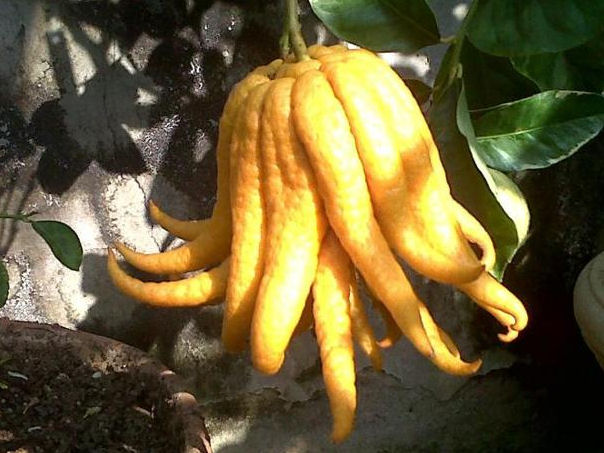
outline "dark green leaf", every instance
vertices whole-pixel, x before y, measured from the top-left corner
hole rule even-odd
[[[514,57],[512,61],[517,70],[534,81],[542,91],[557,89],[562,90],[568,90],[600,92],[604,91],[604,35],[600,35],[593,40],[581,46],[563,52],[539,54],[535,55]]]
[[[476,138],[470,118],[464,89],[462,87],[457,107],[457,123],[461,132],[467,139],[473,160],[485,181],[497,204],[489,207],[491,220],[484,224],[494,241],[496,252],[496,263],[491,273],[497,277],[501,278],[507,266],[527,236],[530,219],[530,214],[525,198],[517,186],[504,174],[488,168],[477,152]],[[497,243],[492,231],[497,231],[497,235],[502,239]]]
[[[463,80],[468,104],[470,109],[480,109],[523,98],[538,92],[537,85],[516,71],[508,58],[494,56],[480,51],[467,40],[463,44],[460,58],[463,68]]]
[[[4,306],[8,298],[9,286],[9,279],[7,270],[3,262],[0,260],[0,307]]]
[[[567,53],[567,58],[573,66],[581,70],[586,89],[590,91],[594,91],[604,93],[604,33],[602,33],[584,45],[571,49]]]
[[[584,144],[598,134],[604,125],[604,97],[598,94],[567,91],[548,91],[514,102],[497,106],[482,112],[481,116],[474,123],[477,141],[477,150],[488,166],[505,171],[547,167],[570,156]]]
[[[429,99],[432,89],[429,85],[428,85],[419,80],[413,79],[404,79],[405,84],[409,89],[413,95],[418,104],[421,105],[425,103]]]
[[[439,43],[440,37],[435,18],[425,0],[407,0],[403,2],[395,0],[310,0],[311,7],[315,13],[332,32],[341,39],[375,51],[398,51],[408,53],[416,52],[419,48]]]
[[[604,29],[604,0],[474,0],[479,1],[467,28],[468,35],[473,44],[482,51],[496,55],[504,56],[527,55],[563,51],[582,44],[593,38]]]
[[[492,179],[491,185],[491,189],[503,209],[514,223],[518,239],[517,246],[513,253],[523,244],[528,234],[530,221],[530,213],[526,199],[520,189],[511,178],[504,173],[489,168],[488,170]],[[512,259],[513,254],[511,254],[506,264]]]
[[[77,235],[69,226],[61,222],[55,221],[35,221],[31,223],[34,229],[47,243],[50,247],[55,257],[65,266],[73,270],[79,270],[82,260],[82,256],[83,252],[81,244]]]
[[[519,246],[519,240],[516,226],[501,205],[493,190],[497,190],[497,185],[485,165],[472,150],[462,132],[466,133],[471,137],[471,127],[465,97],[461,89],[461,82],[458,78],[432,107],[430,114],[430,124],[439,147],[453,196],[461,203],[482,223],[493,239],[497,257],[496,267],[491,271],[499,279],[502,275],[505,267]]]

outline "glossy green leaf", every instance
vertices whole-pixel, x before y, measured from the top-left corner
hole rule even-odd
[[[604,30],[604,0],[476,0],[477,4],[467,28],[468,36],[475,46],[485,52],[502,56],[525,55],[563,51],[585,43]]]
[[[474,123],[477,142],[477,150],[484,161],[491,167],[505,171],[511,171],[547,167],[568,157],[600,132],[604,124],[604,97],[598,94],[568,91],[547,91],[522,100],[497,106],[482,112],[480,117]]]
[[[491,236],[495,245],[496,255],[496,263],[491,273],[499,278],[503,276],[505,269],[525,239],[528,232],[530,216],[525,198],[517,186],[506,175],[488,168],[477,151],[477,141],[470,117],[464,90],[462,87],[457,107],[457,123],[460,131],[467,139],[475,165],[481,174],[497,204],[488,206],[490,212],[487,216],[488,221],[483,224]],[[497,231],[498,241],[492,232]]]
[[[492,180],[491,189],[503,209],[514,223],[518,239],[518,247],[527,239],[530,223],[530,213],[526,199],[520,189],[510,177],[499,171],[492,169],[488,169]],[[510,260],[513,256],[509,256]]]
[[[517,70],[534,81],[542,91],[557,89],[562,90],[590,91],[600,93],[604,91],[604,35],[602,34],[591,41],[581,46],[562,52],[513,57],[512,62]]]
[[[539,91],[537,86],[532,80],[528,79],[515,70],[508,58],[494,56],[480,51],[467,40],[463,43],[460,58],[463,68],[463,78],[467,101],[470,109],[480,109],[497,105],[503,103],[524,98],[537,93]]]
[[[9,286],[9,279],[7,270],[3,262],[0,260],[0,308],[5,305],[8,298]]]
[[[44,239],[51,249],[55,257],[65,266],[72,270],[79,270],[82,261],[83,249],[77,234],[67,225],[61,222],[55,221],[33,221],[31,224],[35,231]]]
[[[519,246],[520,242],[515,224],[505,211],[497,197],[498,187],[489,170],[472,149],[464,133],[473,139],[472,127],[469,118],[465,96],[461,88],[461,80],[457,79],[434,104],[430,112],[430,124],[444,163],[453,196],[469,210],[482,224],[489,233],[494,243],[497,258],[496,267],[490,272],[500,279],[505,268]]]
[[[413,95],[417,103],[420,105],[424,104],[429,98],[433,88],[419,80],[413,79],[404,79],[404,83],[409,89]]]
[[[431,10],[424,0],[310,0],[310,4],[314,12],[329,29],[333,33],[341,39],[375,51],[396,51],[408,53],[416,52],[419,48],[439,43],[440,37],[435,18]]]

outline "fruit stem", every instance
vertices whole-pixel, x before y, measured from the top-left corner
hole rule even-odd
[[[0,219],[9,219],[16,220],[29,223],[32,223],[32,220],[28,218],[31,215],[19,214],[9,214],[0,212]]]
[[[282,53],[288,53],[290,49],[294,51],[293,52],[297,61],[301,61],[309,59],[307,51],[307,47],[301,32],[301,25],[299,19],[299,8],[297,0],[285,0],[286,10],[284,24],[284,31],[280,40],[281,49]]]

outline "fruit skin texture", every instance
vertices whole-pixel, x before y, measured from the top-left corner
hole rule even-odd
[[[363,164],[377,219],[388,242],[401,257],[417,271],[435,280],[456,285],[508,329],[508,335],[498,335],[502,341],[509,341],[517,336],[512,332],[526,328],[528,316],[521,302],[487,272],[493,266],[495,259],[492,241],[480,223],[451,197],[444,170],[436,146],[421,112],[408,89],[389,66],[369,52],[360,50],[327,54],[319,58],[323,63],[322,67],[347,113]],[[469,246],[468,239],[476,243],[482,250],[482,264]]]
[[[229,259],[225,260],[220,266],[189,279],[165,282],[149,283],[144,283],[128,275],[120,269],[113,252],[108,250],[108,271],[113,281],[120,290],[129,296],[153,306],[198,306],[209,302],[219,303],[226,293],[227,279],[229,268]]]
[[[365,180],[364,173],[345,114],[325,77],[320,71],[312,70],[299,77],[292,93],[292,111],[297,133],[305,147],[314,170],[330,224],[348,254],[373,291],[387,306],[401,329],[423,355],[431,356],[433,351],[422,327],[417,306],[418,302],[402,270],[396,261],[375,219]]]
[[[319,263],[312,289],[313,299],[313,314],[315,322],[315,330],[319,346],[323,375],[330,404],[333,421],[332,438],[333,442],[341,442],[352,430],[356,405],[355,369],[349,310],[350,278],[352,269],[346,253],[342,248],[333,232],[329,231],[323,241],[319,257]]]
[[[222,341],[228,351],[237,352],[244,349],[248,338],[257,292],[264,270],[264,250],[266,237],[265,202],[260,186],[261,165],[260,144],[260,127],[261,113],[269,86],[268,82],[256,86],[249,95],[238,116],[237,123],[240,133],[233,138],[231,145],[231,199],[233,226],[230,272],[228,279],[225,312],[223,320]]]
[[[373,209],[362,166],[344,110],[337,100],[324,74],[320,71],[309,70],[298,78],[292,93],[292,113],[296,127],[296,131],[306,150],[316,175],[319,189],[322,196],[329,223],[342,245],[374,294],[383,302],[401,330],[420,352],[441,368],[451,373],[460,374],[472,373],[477,367],[478,362],[467,364],[457,357],[444,345],[442,336],[436,333],[429,313],[415,293],[402,269],[396,260],[374,216]]]
[[[419,299],[394,253],[427,278],[455,285],[506,327],[508,332],[498,335],[502,341],[511,341],[527,326],[528,317],[521,302],[488,273],[496,259],[492,240],[479,222],[452,198],[436,146],[419,107],[404,84],[384,62],[370,52],[361,49],[349,51],[344,46],[310,46],[310,59],[297,62],[290,56],[255,69],[232,90],[220,122],[217,156],[218,170],[217,202],[211,218],[198,221],[183,221],[170,217],[151,202],[151,216],[169,232],[188,241],[178,249],[146,256],[117,243],[116,247],[131,265],[151,273],[172,274],[201,270],[199,274],[171,282],[142,282],[125,274],[110,251],[107,268],[113,281],[123,292],[148,304],[160,306],[191,306],[226,301],[221,335],[226,351],[239,352],[250,346],[252,362],[259,371],[273,375],[282,367],[290,339],[314,326],[319,347],[325,383],[333,417],[332,439],[339,443],[352,432],[356,403],[353,339],[379,370],[383,365],[379,347],[389,347],[404,335],[420,352],[446,373],[467,376],[479,369],[481,360],[464,361],[452,338],[435,323],[426,305]],[[363,279],[386,325],[386,336],[378,342],[367,319],[357,285]],[[482,253],[475,253],[469,243],[476,244]]]
[[[268,65],[257,68],[236,85],[229,95],[219,123],[219,136],[216,155],[217,161],[217,200],[212,216],[208,219],[185,222],[174,219],[162,212],[155,204],[151,203],[150,211],[153,218],[168,231],[176,236],[191,241],[178,248],[167,252],[146,255],[135,252],[122,244],[116,244],[119,251],[129,263],[138,269],[157,274],[178,274],[197,270],[218,264],[229,255],[232,236],[230,198],[230,158],[236,159],[230,146],[238,113],[244,101],[256,86],[268,82],[270,77],[283,62],[277,59]]]
[[[326,229],[327,223],[313,173],[303,148],[296,136],[290,114],[291,92],[295,79],[289,77],[276,79],[269,88],[263,110],[261,147],[263,165],[262,188],[266,202],[267,231],[265,249],[265,264],[253,315],[251,338],[252,361],[257,369],[268,374],[274,374],[281,368],[285,355],[285,351],[301,315],[316,272],[320,245]]]
[[[387,79],[382,73],[382,62],[367,65],[365,52],[336,53],[324,57],[323,69],[337,96],[346,111],[365,172],[378,220],[388,240],[399,255],[417,271],[434,279],[446,283],[462,283],[474,280],[482,271],[483,267],[469,246],[452,212],[453,206],[448,187],[440,178],[444,176],[433,161],[439,157],[429,151],[434,142],[426,143],[425,137],[418,133],[418,122],[423,121],[423,117],[415,102],[409,102],[405,99],[411,96],[404,84],[399,84],[400,90],[406,90],[405,97],[381,83],[374,81]]]

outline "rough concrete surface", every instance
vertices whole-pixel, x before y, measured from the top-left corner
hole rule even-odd
[[[10,297],[0,316],[59,324],[112,337],[152,352],[188,379],[206,408],[213,445],[216,452],[413,451],[535,451],[576,447],[581,451],[604,451],[588,412],[602,404],[602,374],[580,339],[572,315],[571,289],[579,270],[597,250],[595,239],[604,224],[601,164],[594,157],[603,145],[591,145],[572,159],[549,170],[518,176],[533,211],[532,236],[508,273],[508,285],[526,301],[532,324],[516,345],[502,346],[495,341],[496,325],[458,293],[420,278],[413,278],[417,290],[468,357],[483,356],[485,364],[479,375],[467,380],[441,374],[404,341],[385,353],[385,372],[373,372],[365,358],[358,356],[358,425],[350,439],[338,448],[329,443],[330,418],[314,338],[309,332],[294,340],[282,371],[276,377],[263,377],[252,369],[248,355],[226,355],[220,344],[221,307],[190,309],[153,309],[137,303],[113,289],[105,270],[106,247],[119,239],[141,251],[153,252],[177,245],[175,240],[149,221],[145,203],[152,198],[170,213],[186,219],[208,216],[214,201],[217,122],[228,91],[248,70],[277,56],[282,13],[278,2],[123,0],[102,1],[0,0],[0,212],[39,211],[39,217],[67,222],[80,236],[85,254],[80,273],[63,268],[26,224],[0,222],[0,255],[10,272]],[[417,55],[383,55],[402,75],[432,82],[445,47],[436,45]],[[454,33],[468,2],[432,0],[443,37]],[[334,38],[321,26],[303,1],[303,29],[308,41],[334,42]]]

